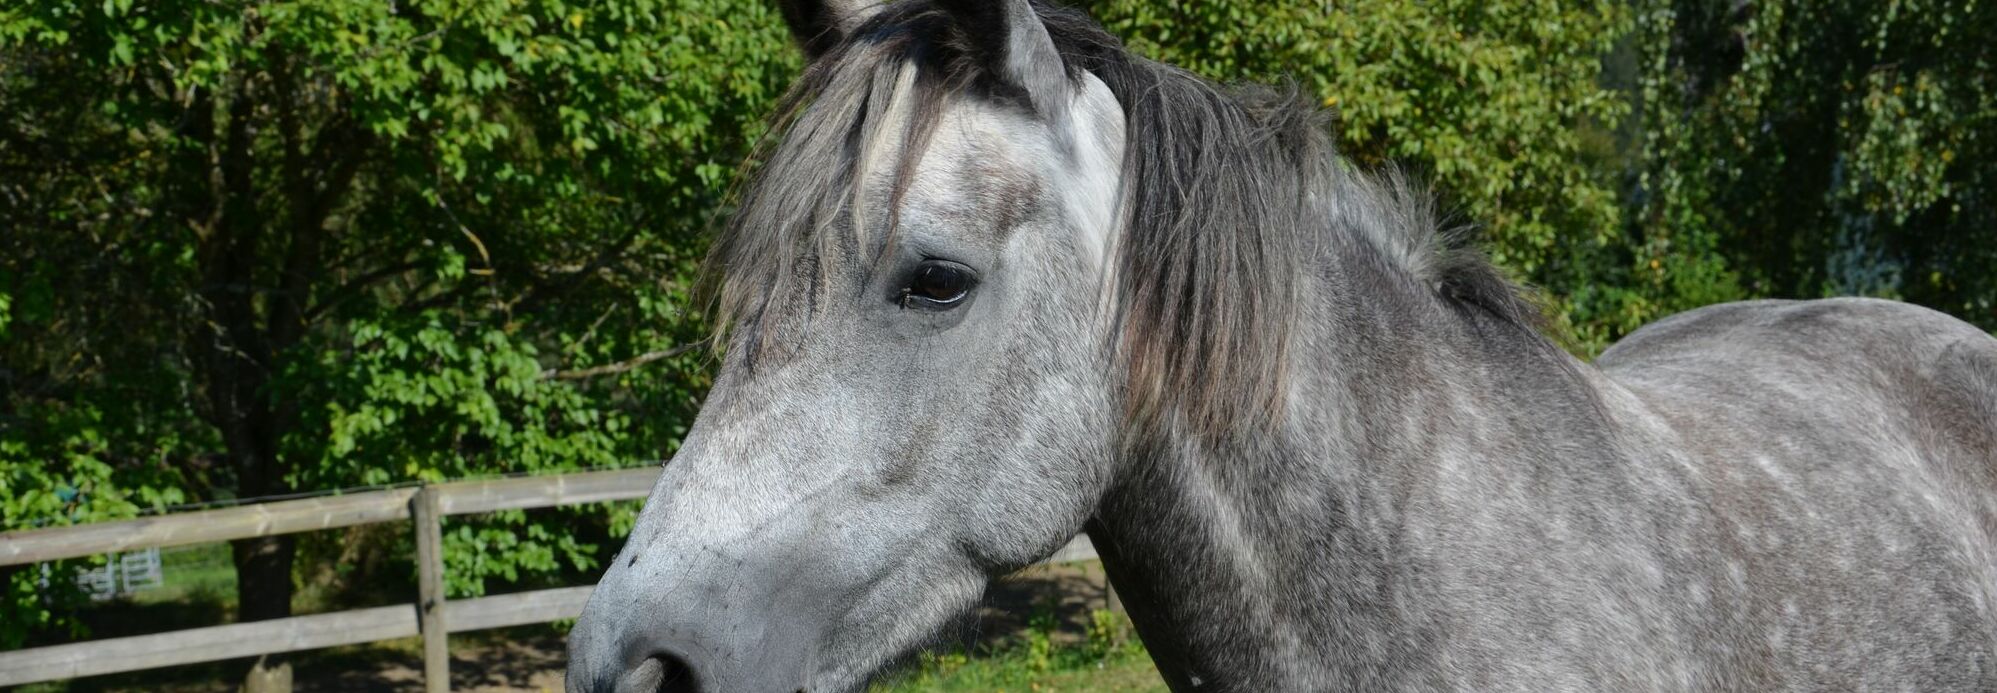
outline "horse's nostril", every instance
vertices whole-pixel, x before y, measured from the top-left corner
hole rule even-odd
[[[691,666],[683,659],[675,655],[660,653],[643,659],[624,671],[618,678],[613,689],[619,693],[700,693],[702,688]]]
[[[668,654],[661,654],[653,658],[663,668],[657,693],[700,693],[702,689],[693,669],[681,658]]]

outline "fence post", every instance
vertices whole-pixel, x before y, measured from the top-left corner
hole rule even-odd
[[[438,511],[438,496],[433,487],[425,486],[412,497],[412,514],[415,524],[419,578],[419,625],[423,643],[425,693],[447,693],[450,689],[448,643],[448,628],[445,622],[441,517]]]

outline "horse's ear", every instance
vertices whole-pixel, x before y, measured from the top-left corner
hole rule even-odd
[[[808,57],[814,60],[828,52],[869,17],[878,11],[885,0],[778,0],[779,8],[795,38]]]
[[[1070,97],[1070,88],[1064,63],[1044,25],[1027,0],[939,0],[938,4],[953,17],[964,39],[993,72],[1007,83],[1024,91],[1036,111],[1053,122],[1061,123]]]

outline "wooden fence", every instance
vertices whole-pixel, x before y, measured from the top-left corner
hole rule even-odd
[[[156,547],[167,547],[407,520],[415,521],[419,570],[417,603],[259,621],[0,652],[0,686],[5,686],[422,636],[426,691],[448,691],[448,633],[550,622],[578,616],[593,586],[568,587],[452,601],[444,599],[441,522],[443,516],[645,498],[659,475],[655,468],[451,483],[259,504],[58,528],[0,533],[0,567]],[[1048,562],[1083,560],[1096,557],[1085,537],[1078,537]]]

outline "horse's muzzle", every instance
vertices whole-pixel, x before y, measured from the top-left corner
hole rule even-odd
[[[802,597],[812,587],[774,578],[774,571],[742,569],[731,561],[702,561],[693,565],[728,565],[731,570],[693,570],[686,564],[665,568],[620,559],[601,581],[569,636],[568,693],[726,693],[730,692],[791,693],[807,689],[812,660],[831,614],[822,599],[815,606]]]

